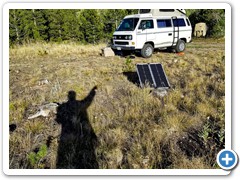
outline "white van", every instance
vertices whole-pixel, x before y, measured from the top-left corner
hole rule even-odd
[[[119,26],[113,34],[113,38],[112,49],[115,50],[126,51],[124,50],[139,51],[143,57],[148,58],[152,56],[154,49],[159,48],[174,48],[176,52],[183,52],[185,49],[185,43],[190,43],[192,36],[192,28],[189,20],[186,15],[184,10],[174,9],[153,9],[155,10],[147,9],[141,9],[138,14],[126,16],[122,21]]]

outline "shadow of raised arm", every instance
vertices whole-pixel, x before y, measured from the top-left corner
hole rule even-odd
[[[68,101],[58,106],[56,120],[61,126],[61,134],[59,143],[58,148],[58,153],[56,165],[56,168],[65,169],[95,169],[100,168],[96,159],[95,149],[97,145],[97,137],[91,124],[89,120],[87,109],[91,104],[96,94],[96,86],[91,89],[91,90],[87,96],[82,100],[80,101],[76,99],[76,91],[68,91]]]
[[[87,109],[91,104],[96,94],[97,86],[94,86],[89,93],[81,102],[81,103],[84,107],[85,108]]]

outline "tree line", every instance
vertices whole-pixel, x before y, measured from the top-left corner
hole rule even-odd
[[[92,43],[107,42],[111,38],[112,34],[123,18],[125,16],[131,14],[135,14],[139,11],[136,9],[107,9],[105,10],[99,9],[38,9],[11,9],[9,12],[9,37],[10,45],[34,42],[39,41],[53,42],[72,41],[83,43]],[[211,10],[205,9],[203,10],[186,10],[193,27],[197,22],[206,22],[209,28],[209,36],[224,36],[225,28],[225,14],[224,10]]]

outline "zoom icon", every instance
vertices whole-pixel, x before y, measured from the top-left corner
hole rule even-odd
[[[236,165],[238,161],[238,157],[236,153],[232,150],[228,150],[224,149],[220,151],[217,156],[217,162],[220,167],[225,170],[229,170],[233,169]]]

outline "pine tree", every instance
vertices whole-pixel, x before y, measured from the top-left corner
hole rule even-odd
[[[9,11],[9,34],[10,44],[14,43],[21,44],[23,42],[24,38],[27,33],[25,32],[26,28],[24,28],[23,24],[25,16],[25,11],[27,10],[23,10],[11,9]]]
[[[46,22],[44,15],[44,10],[35,10],[33,9],[21,10],[12,9],[9,13],[10,17],[9,18],[10,23],[9,27],[10,35],[10,43],[18,43],[29,42],[33,40],[46,40],[47,36],[46,29],[48,28]]]
[[[48,26],[47,21],[45,13],[45,10],[41,9],[32,9],[32,16],[33,26],[32,31],[33,29],[33,38],[36,40],[47,40],[48,32],[47,34]]]
[[[63,22],[64,11],[59,9],[50,9],[52,10],[47,9],[46,12],[47,21],[48,27],[48,39],[51,41],[57,41],[59,42],[63,40],[63,28],[64,20]]]
[[[19,25],[20,21],[19,16],[19,10],[11,9],[9,11],[9,38],[10,44],[17,43],[21,42],[20,41],[20,32]]]
[[[77,12],[78,14],[78,10],[64,10],[64,14],[63,19],[64,22],[62,27],[63,29],[63,40],[70,40],[77,41],[75,40],[82,41],[83,41],[83,37],[81,32],[79,30],[80,23],[79,22]]]
[[[80,17],[79,15],[80,26],[79,30],[83,32],[84,36],[84,40],[88,43],[96,43],[100,41],[102,39],[103,35],[103,22],[101,22],[101,20],[100,15],[98,11],[93,9],[88,9],[90,10],[84,10],[82,11]]]
[[[21,12],[23,12],[23,13],[21,25],[21,30],[22,28],[24,32],[24,36],[23,38],[25,42],[29,42],[34,39],[34,33],[33,35],[34,29],[34,24],[32,10],[28,9]]]

